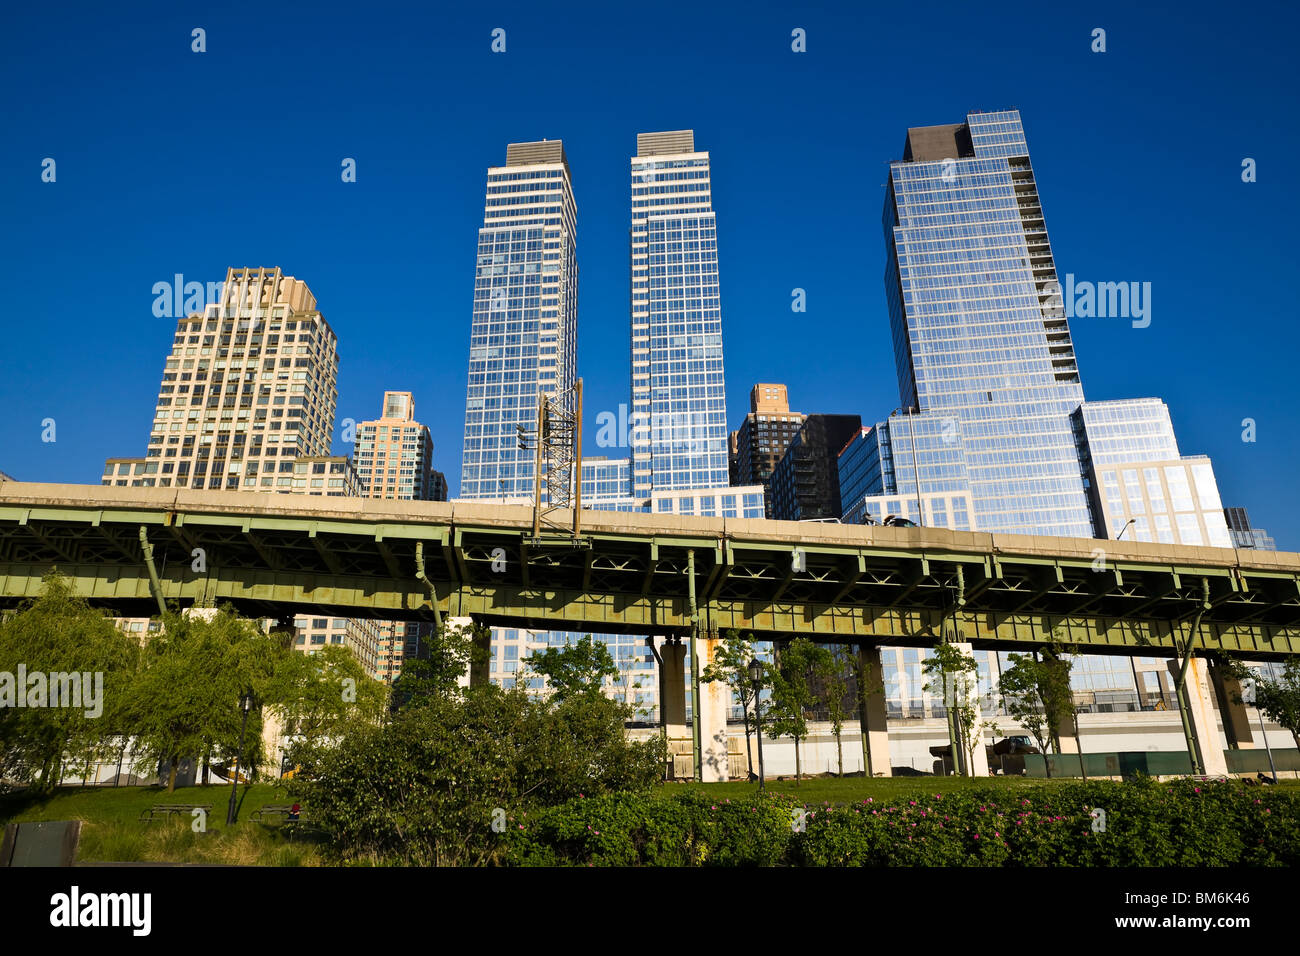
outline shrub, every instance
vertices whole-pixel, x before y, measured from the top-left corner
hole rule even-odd
[[[979,789],[830,809],[811,820],[806,834],[795,843],[792,861],[805,865],[1131,866],[1293,865],[1300,860],[1300,798],[1289,792],[1262,791],[1233,782],[1181,781],[1162,785],[1146,779],[1131,783],[1097,782],[1009,790]],[[1093,831],[1092,808],[1105,811],[1105,831]]]
[[[486,686],[460,698],[435,697],[401,712],[383,727],[356,725],[336,745],[301,751],[304,778],[290,788],[307,805],[311,821],[341,859],[413,865],[470,865],[497,862],[503,850],[502,836],[491,828],[498,809],[516,816],[575,797],[648,789],[662,771],[661,742],[635,743],[625,740],[622,710],[605,698],[581,697],[559,703],[534,699],[521,689],[509,692]]]
[[[1300,794],[1248,787],[1238,783],[1178,782],[1160,785],[1148,779],[1132,783],[1098,782],[1022,788],[980,788],[944,793],[915,793],[895,799],[807,809],[805,833],[793,833],[791,810],[801,805],[789,796],[771,794],[726,800],[691,791],[657,799],[649,795],[617,794],[583,798],[511,818],[500,861],[511,865],[680,866],[720,865],[889,866],[1214,866],[1294,865],[1300,861]],[[1092,809],[1105,810],[1105,831],[1093,831]]]
[[[688,791],[666,798],[622,793],[575,800],[511,819],[506,835],[503,862],[515,865],[680,866],[750,866],[779,864],[785,855],[790,836],[793,801],[786,797],[760,796],[734,800]]]

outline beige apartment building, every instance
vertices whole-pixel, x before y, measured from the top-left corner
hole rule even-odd
[[[445,500],[445,482],[435,482],[432,464],[433,445],[429,428],[414,420],[414,400],[411,392],[385,391],[383,401],[382,417],[360,423],[357,428],[354,462],[363,487],[361,492],[365,497],[410,500]],[[440,489],[443,497],[435,497]]]
[[[415,420],[413,393],[404,391],[384,391],[381,418],[358,423],[354,456],[361,495],[372,498],[415,500],[446,500],[446,482],[442,475],[432,469],[433,442],[428,427]],[[376,665],[372,672],[380,681],[391,684],[399,674],[403,661],[419,655],[422,642],[430,636],[431,624],[395,621],[375,621],[378,628]]]
[[[145,457],[107,460],[102,479],[103,484],[265,491],[329,493],[329,479],[344,481],[333,490],[345,494],[346,466],[316,476],[312,468],[296,468],[302,458],[328,456],[337,402],[338,341],[306,284],[276,269],[229,268],[218,302],[207,303],[202,311],[178,318],[171,351],[167,354]],[[313,476],[324,479],[319,489],[310,489]]]
[[[165,360],[146,456],[135,458],[108,458],[100,482],[105,485],[220,489],[326,496],[360,496],[364,489],[349,457],[329,454],[337,403],[338,342],[307,284],[275,268],[229,268],[217,302],[178,319],[171,349]],[[309,654],[331,643],[349,646],[370,675],[379,676],[380,637],[384,622],[301,615],[295,620],[295,649]],[[127,630],[139,630],[140,620],[123,620]]]

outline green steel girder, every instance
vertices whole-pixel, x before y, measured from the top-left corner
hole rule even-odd
[[[932,643],[947,612],[957,633],[985,646],[1020,647],[1042,641],[1050,621],[1065,622],[1068,642],[1123,653],[1173,652],[1169,621],[1182,618],[1209,579],[1212,605],[1202,624],[1205,648],[1271,656],[1295,652],[1300,626],[1300,559],[1244,562],[1235,552],[1200,549],[1191,564],[1181,550],[1117,549],[1101,575],[1094,568],[1093,543],[1062,539],[1059,553],[1021,553],[998,546],[998,537],[926,530],[922,537],[884,528],[826,532],[778,522],[674,519],[654,528],[649,516],[621,523],[617,515],[592,512],[581,540],[552,535],[533,543],[525,509],[461,509],[474,517],[456,518],[453,507],[407,519],[391,509],[372,521],[363,506],[289,497],[207,494],[212,507],[188,506],[177,492],[87,488],[84,503],[65,497],[35,500],[30,492],[45,485],[0,485],[0,606],[34,595],[41,574],[52,565],[78,569],[78,585],[96,604],[150,613],[148,584],[134,534],[141,526],[167,531],[152,535],[164,598],[175,603],[230,601],[246,611],[276,616],[312,609],[343,615],[425,620],[435,611],[414,574],[415,543],[441,548],[442,559],[426,566],[440,613],[535,626],[680,634],[688,632],[686,554],[694,550],[701,612],[718,628],[736,627],[764,635],[809,634],[821,639]],[[208,575],[189,570],[193,546],[208,552]],[[793,572],[789,555],[798,546],[807,557],[806,571]],[[504,572],[492,570],[493,549],[501,547],[509,557]],[[14,487],[29,492],[21,503],[4,497]],[[120,505],[144,498],[151,506]]]

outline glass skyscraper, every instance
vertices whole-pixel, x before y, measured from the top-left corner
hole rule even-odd
[[[539,390],[558,395],[575,384],[577,303],[576,207],[567,159],[560,140],[508,145],[506,165],[488,169],[483,223],[478,235],[460,495],[464,499],[532,500],[535,451],[518,448],[516,425],[523,425],[530,436],[534,433]]]
[[[631,296],[632,496],[645,499],[654,491],[725,487],[729,484],[729,472],[716,223],[712,207],[709,153],[695,150],[693,130],[637,134],[637,155],[631,159]]]
[[[762,486],[729,487],[727,437],[715,218],[712,208],[708,153],[695,151],[692,131],[639,134],[631,168],[631,301],[632,413],[629,417],[631,458],[584,460],[581,474],[584,507],[598,510],[631,510],[736,517],[763,517]],[[554,395],[571,388],[576,378],[577,291],[576,210],[569,166],[560,140],[508,145],[506,165],[488,169],[484,217],[478,236],[460,499],[528,502],[533,495],[534,451],[518,449],[517,425],[523,425],[532,440],[539,389]],[[571,640],[570,633],[494,628],[492,680],[513,685],[518,662],[534,650]],[[628,673],[647,669],[648,650],[635,651],[627,636],[594,635],[609,644]],[[635,690],[638,705],[657,706],[657,682]]]
[[[880,520],[885,513],[901,514],[926,525],[996,532],[1228,546],[1229,538],[1211,462],[1203,456],[1180,456],[1167,406],[1156,397],[1085,403],[1057,271],[1019,112],[970,113],[964,123],[909,129],[902,160],[891,163],[883,219],[886,248],[885,285],[902,406],[873,428],[864,428],[840,455],[839,468],[845,520]],[[1072,678],[1076,690],[1104,708],[1140,705],[1135,673],[1164,665],[1144,658],[1119,668],[1106,658],[1080,657]],[[994,676],[1005,663],[1005,655],[979,651],[975,656]],[[900,666],[886,661],[885,685],[900,681]],[[969,501],[969,524],[955,511]]]
[[[922,497],[968,483],[977,528],[987,531],[1091,537],[1092,523],[1070,418],[1084,398],[1035,179],[1019,113],[970,113],[965,123],[908,130],[903,160],[891,164],[883,221],[887,251],[885,281],[903,412],[877,426],[882,485],[873,491],[915,497],[918,470]]]

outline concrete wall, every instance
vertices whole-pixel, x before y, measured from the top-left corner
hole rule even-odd
[[[1083,752],[1090,753],[1120,751],[1183,751],[1187,748],[1177,710],[1164,712],[1084,714],[1079,717]],[[929,752],[929,747],[947,745],[948,727],[943,719],[889,721],[889,740],[891,765],[931,773],[935,759]],[[836,746],[827,723],[810,723],[811,736],[800,744],[803,767],[805,773],[823,773],[836,770]],[[795,771],[794,744],[789,738],[771,739],[764,735],[764,759],[768,776],[793,775]],[[859,731],[855,720],[852,725],[846,722],[842,736],[845,773],[858,772],[864,768]],[[1268,725],[1268,742],[1273,747],[1279,749],[1295,747],[1291,735],[1275,725]],[[1000,732],[996,739],[1025,732],[1014,720],[994,717]],[[744,740],[743,725],[735,724],[729,726],[731,736]],[[1254,729],[1257,748],[1263,749],[1257,724]],[[986,735],[986,743],[995,742],[991,732]]]

